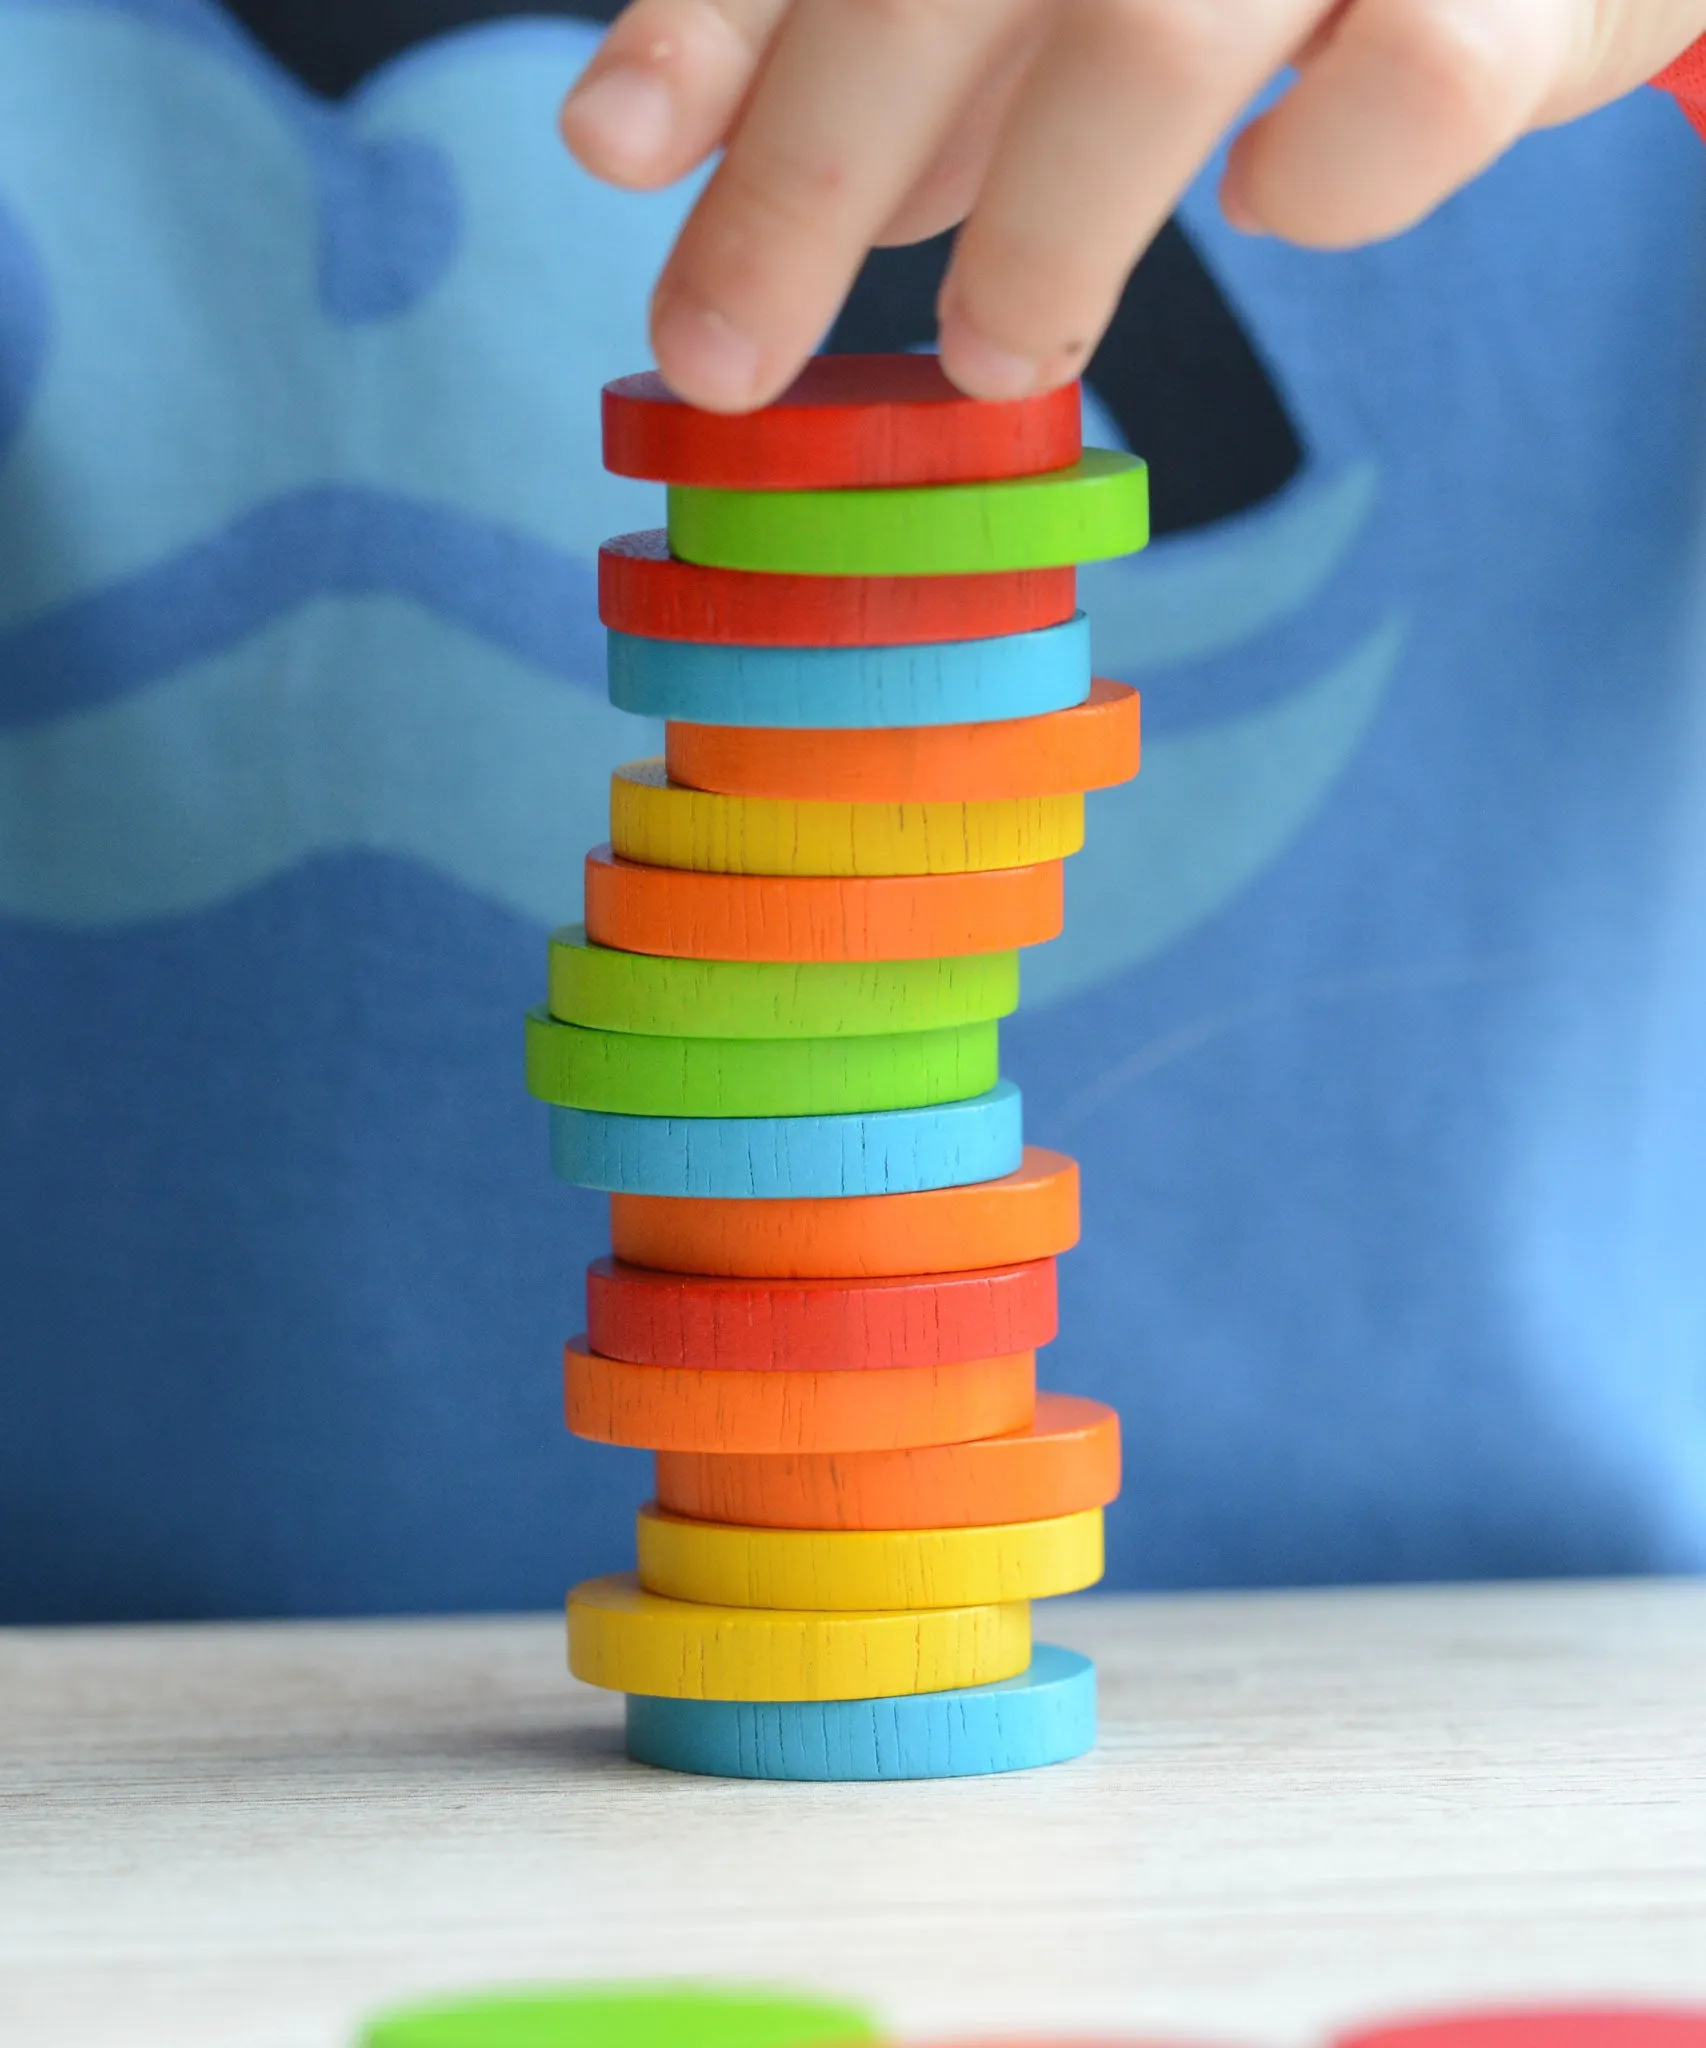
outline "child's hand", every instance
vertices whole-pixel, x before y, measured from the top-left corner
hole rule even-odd
[[[587,169],[623,186],[654,187],[681,177],[720,145],[726,155],[680,236],[653,298],[653,347],[670,385],[698,405],[735,412],[765,402],[787,383],[825,330],[870,246],[918,239],[965,218],[939,308],[941,358],[957,384],[981,397],[1013,396],[1076,376],[1108,320],[1129,270],[1228,125],[1278,69],[1295,64],[1298,82],[1236,141],[1221,198],[1235,225],[1326,248],[1392,235],[1425,214],[1527,129],[1580,115],[1648,79],[1706,28],[1706,0],[633,0],[564,106],[563,135]]]

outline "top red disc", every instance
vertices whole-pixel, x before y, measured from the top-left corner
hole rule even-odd
[[[1333,2048],[1706,2048],[1706,2009],[1599,2006],[1512,2008],[1388,2024],[1338,2036]]]
[[[748,415],[726,415],[699,410],[678,399],[655,371],[622,377],[604,386],[602,402],[604,466],[619,475],[671,483],[727,488],[817,488],[925,485],[992,480],[1069,467],[1082,453],[1080,399],[1077,384],[1007,402],[970,399],[950,383],[931,354],[817,356],[771,405]]]

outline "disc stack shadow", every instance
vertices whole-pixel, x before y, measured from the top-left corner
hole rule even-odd
[[[556,1174],[611,1194],[613,1254],[588,1270],[586,1332],[566,1350],[567,1422],[582,1437],[656,1452],[656,1499],[639,1514],[637,1574],[585,1582],[569,1595],[569,1665],[580,1678],[626,1693],[629,1754],[677,1770],[765,1778],[860,1779],[976,1774],[1060,1761],[1094,1742],[1094,1670],[1082,1656],[1031,1640],[1030,1600],[1090,1586],[1102,1573],[1102,1509],[1119,1489],[1118,1419],[1097,1402],[1036,1392],[1035,1353],[1056,1331],[1055,1259],[1079,1233],[1075,1163],[1022,1141],[1020,1092],[998,1074],[998,1020],[1018,1003],[1018,951],[1060,931],[1064,859],[1083,843],[1084,793],[1137,772],[1140,706],[1133,690],[1093,679],[1074,565],[1138,549],[1147,539],[1146,473],[1135,457],[1081,449],[1076,389],[999,404],[964,399],[927,356],[819,358],[770,409],[737,419],[682,406],[652,374],[619,379],[603,394],[606,466],[669,485],[668,532],[621,536],[600,552],[612,702],[666,720],[666,755],[614,773],[610,841],[587,856],[584,922],[551,938],[548,1005],[527,1019],[528,1086],[548,1103]]]

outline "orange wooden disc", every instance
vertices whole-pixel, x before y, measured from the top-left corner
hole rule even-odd
[[[1063,863],[930,876],[843,877],[736,875],[658,867],[619,859],[606,844],[590,851],[585,862],[585,926],[594,943],[632,952],[697,959],[786,961],[917,959],[1009,950],[1040,943],[1059,934],[1063,919]]]
[[[849,1278],[967,1271],[1053,1256],[1072,1247],[1079,1235],[1079,1182],[1076,1161],[1058,1153],[1027,1145],[1020,1169],[999,1179],[971,1185],[890,1195],[762,1199],[712,1198],[615,1194],[610,1198],[614,1256],[631,1264],[682,1272],[758,1277]]]
[[[895,802],[1029,798],[1089,791],[1128,781],[1138,772],[1140,753],[1140,699],[1131,687],[1098,678],[1084,704],[1038,716],[958,725],[832,731],[721,726],[671,721],[666,728],[666,765],[671,781],[718,794],[811,800]]]
[[[1120,1486],[1120,1431],[1115,1410],[1083,1397],[1040,1392],[1029,1428],[948,1446],[841,1454],[769,1455],[659,1452],[656,1462],[656,1496],[662,1508],[696,1519],[763,1527],[890,1530],[959,1527],[1046,1520],[1109,1504]]]
[[[582,1336],[565,1347],[565,1389],[568,1429],[594,1441],[670,1451],[764,1453],[878,1450],[955,1442],[1028,1428],[1035,1410],[1035,1353],[1029,1351],[998,1358],[873,1371],[743,1372],[635,1364],[590,1353]]]
[[[931,577],[838,577],[728,570],[680,561],[669,553],[666,532],[656,528],[619,536],[601,544],[598,561],[599,618],[606,627],[638,637],[755,646],[912,645],[1026,633],[1066,622],[1076,611],[1076,570],[1064,568]]]
[[[656,372],[634,373],[605,384],[602,396],[604,466],[616,474],[668,483],[733,488],[811,488],[920,485],[989,480],[1065,468],[1081,453],[1081,403],[1076,383],[1005,401],[973,400],[949,382],[934,354],[818,355],[773,402],[754,412],[735,415],[707,412],[681,401]]]

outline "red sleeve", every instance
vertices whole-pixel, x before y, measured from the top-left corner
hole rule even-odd
[[[1652,80],[1653,84],[1673,94],[1697,132],[1706,138],[1706,35],[1688,48]]]

